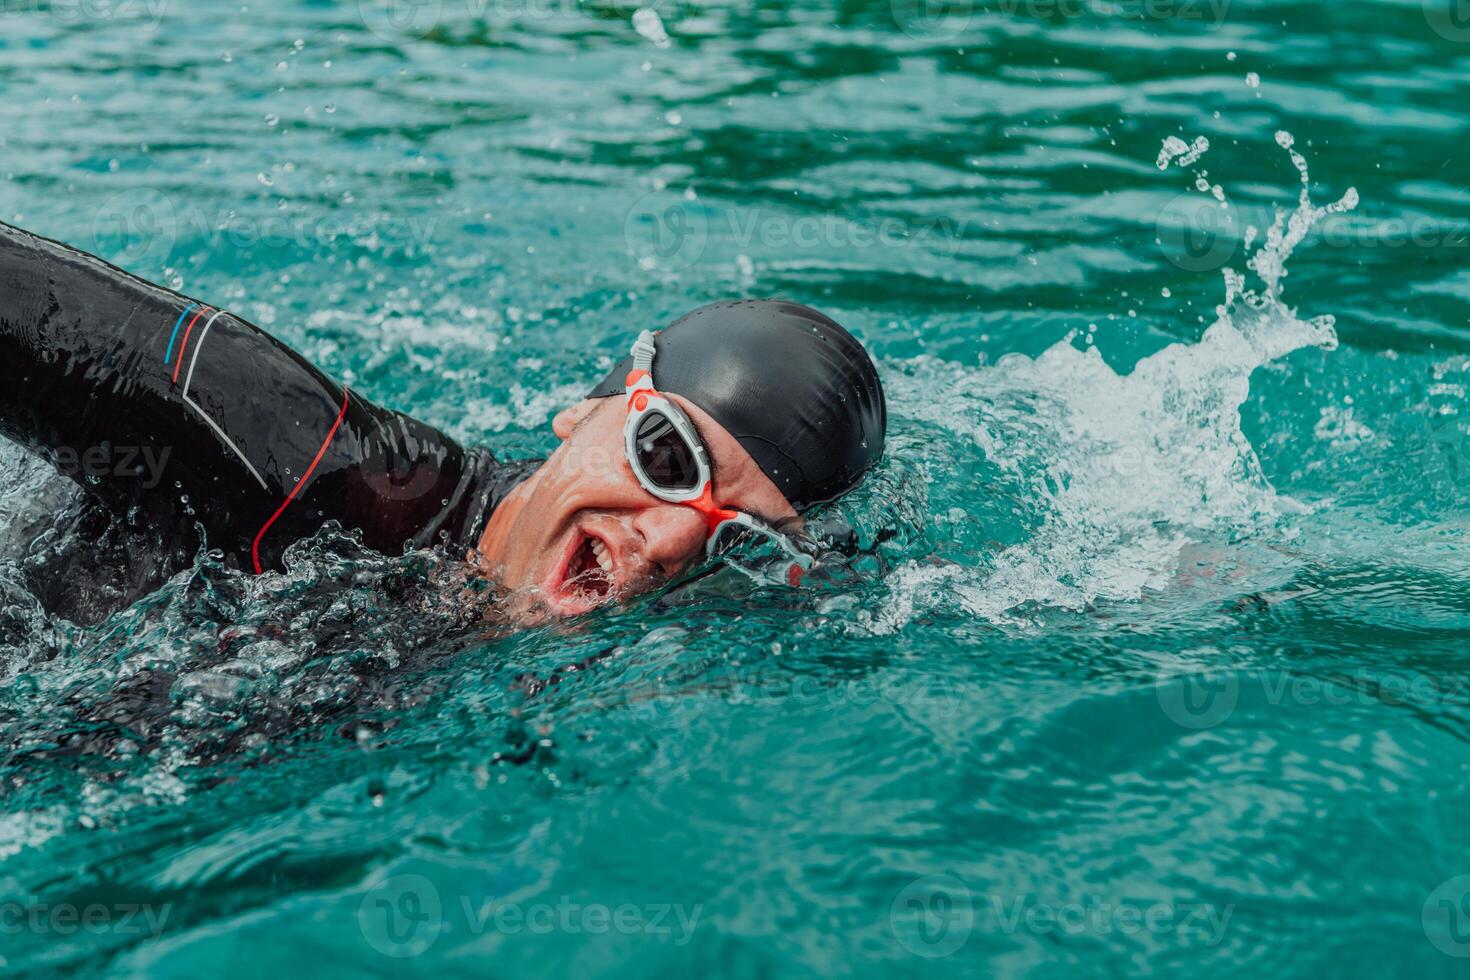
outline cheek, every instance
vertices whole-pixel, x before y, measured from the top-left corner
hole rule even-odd
[[[622,461],[621,454],[615,454],[605,445],[598,444],[586,447],[578,453],[572,475],[578,480],[593,484],[604,484],[621,479],[620,465]]]
[[[619,485],[630,477],[620,436],[615,440],[612,432],[597,431],[578,434],[558,448],[556,469],[559,480],[563,485],[576,484],[580,487],[590,487]]]
[[[507,541],[499,578],[501,585],[511,589],[519,589],[531,584],[536,572],[537,557],[545,551],[545,542],[538,539],[539,528],[523,514],[518,517]]]
[[[559,525],[556,515],[559,492],[555,482],[547,480],[540,483],[516,515],[507,535],[498,578],[499,584],[510,589],[539,585],[546,565],[556,554]]]

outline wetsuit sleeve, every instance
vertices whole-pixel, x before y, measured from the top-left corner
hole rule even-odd
[[[87,254],[0,223],[0,434],[48,456],[59,469],[118,508],[136,508],[171,535],[191,536],[202,525],[210,547],[223,549],[229,559],[256,572],[278,565],[285,547],[331,520],[361,531],[368,546],[387,552],[442,542],[456,548],[472,547],[491,510],[527,468],[525,464],[501,465],[485,450],[467,450],[439,430],[404,414],[379,407],[331,379],[283,343],[227,311],[150,284]]]

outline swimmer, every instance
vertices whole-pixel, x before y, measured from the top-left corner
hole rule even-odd
[[[655,589],[710,560],[725,558],[754,574],[795,585],[814,563],[801,515],[852,490],[881,459],[886,427],[885,401],[876,369],[861,345],[837,323],[807,306],[778,300],[725,301],[696,309],[660,332],[639,331],[629,353],[582,401],[561,411],[552,422],[559,444],[547,460],[501,461],[333,380],[286,345],[229,311],[166,290],[67,246],[0,223],[0,434],[42,455],[116,513],[162,533],[161,539],[196,548],[198,528],[229,564],[257,573],[282,568],[285,549],[333,520],[384,554],[441,545],[501,587],[526,598],[525,614],[575,615]],[[736,558],[754,548],[765,556],[759,564]]]

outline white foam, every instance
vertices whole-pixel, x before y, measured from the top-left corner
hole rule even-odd
[[[1202,136],[1196,137],[1192,143],[1186,143],[1181,139],[1171,135],[1164,139],[1156,164],[1159,170],[1166,170],[1172,162],[1180,166],[1189,166],[1195,163],[1210,147],[1208,139]]]
[[[965,612],[1000,623],[1019,623],[1033,606],[1081,610],[1096,602],[1136,600],[1168,584],[1176,573],[1181,552],[1193,544],[1260,532],[1302,506],[1274,492],[1241,426],[1240,415],[1254,370],[1305,347],[1334,348],[1337,341],[1331,316],[1302,319],[1279,301],[1286,260],[1315,221],[1357,204],[1354,191],[1326,208],[1312,205],[1305,185],[1305,163],[1281,135],[1304,180],[1296,210],[1280,215],[1247,265],[1264,287],[1253,291],[1241,274],[1225,269],[1226,297],[1215,320],[1196,343],[1175,343],[1143,359],[1125,374],[1112,369],[1094,347],[1079,348],[1071,336],[1034,358],[1009,355],[992,367],[966,367],[922,357],[910,362],[892,402],[972,443],[1021,487],[1021,509],[1032,508],[1029,537],[984,559],[981,568],[911,563],[890,576],[891,602],[866,625],[883,632],[899,628],[919,609],[952,602]],[[1185,166],[1193,148],[1171,136],[1160,156]]]

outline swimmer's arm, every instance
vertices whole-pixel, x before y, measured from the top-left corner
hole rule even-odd
[[[257,571],[278,562],[283,549],[333,519],[361,533],[369,546],[391,553],[443,542],[457,545],[469,540],[524,468],[497,462],[485,451],[468,452],[443,432],[399,412],[384,409],[336,382],[290,347],[234,314],[144,281],[93,256],[0,223],[0,433],[50,458],[63,472],[125,513],[140,507],[178,533],[204,527],[210,544]]]

